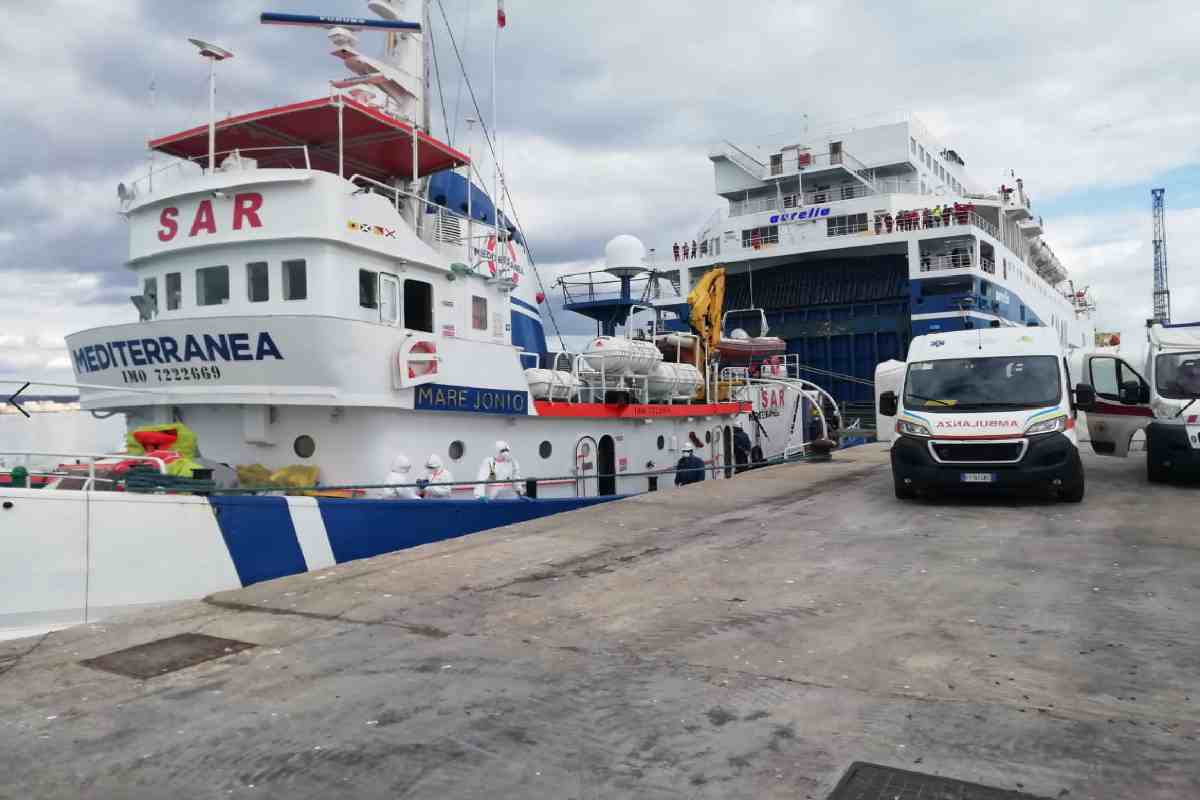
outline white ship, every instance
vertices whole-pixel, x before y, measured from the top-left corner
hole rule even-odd
[[[912,335],[990,325],[1052,327],[1066,347],[1093,345],[1092,301],[1085,288],[1076,288],[1064,266],[1044,238],[1044,228],[1019,177],[984,190],[969,176],[963,156],[938,140],[916,116],[905,114],[856,124],[834,124],[819,133],[802,130],[762,148],[723,142],[710,151],[717,193],[725,203],[688,242],[657,243],[657,266],[686,288],[716,264],[727,268],[729,306],[763,308],[772,333],[782,338],[811,376],[844,402],[873,403],[870,384],[877,363],[904,358]]]
[[[650,358],[614,365],[606,360],[616,347],[638,347],[626,336],[594,345],[604,352],[575,355],[547,351],[538,305],[543,300],[520,233],[479,187],[467,193],[469,157],[430,135],[425,115],[421,26],[388,32],[387,52],[379,60],[363,55],[349,21],[330,30],[334,53],[356,75],[332,82],[329,96],[247,113],[204,126],[152,140],[149,147],[172,162],[120,192],[130,232],[129,262],[140,288],[137,321],[75,333],[67,338],[85,410],[126,413],[130,427],[181,422],[197,433],[204,455],[231,465],[317,464],[322,484],[379,483],[398,452],[417,462],[437,453],[460,478],[472,478],[499,439],[510,443],[526,477],[545,478],[543,496],[640,492],[647,481],[621,476],[673,465],[689,440],[718,465],[730,460],[731,425],[743,423],[767,457],[802,452],[803,433],[750,423],[758,392],[718,390],[719,373],[702,358],[685,383],[664,385],[678,377],[651,340],[643,345]],[[637,242],[621,239],[607,254],[614,301],[621,300],[617,281],[654,285],[642,308],[664,301]],[[371,3],[395,20],[423,5]],[[793,407],[800,397],[799,384],[775,384]],[[265,15],[266,22],[304,20],[290,15]],[[589,473],[617,477],[586,481]]]

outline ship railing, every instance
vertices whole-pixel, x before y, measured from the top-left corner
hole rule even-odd
[[[418,208],[435,209],[440,220],[434,235],[444,230],[443,221],[448,218],[456,219],[467,225],[465,234],[460,231],[456,236],[437,239],[445,243],[461,244],[464,239],[471,243],[477,240],[485,240],[500,233],[502,228],[436,202],[422,195],[393,186],[357,173],[348,178],[350,182],[369,192],[380,195],[390,200],[397,212],[402,214],[405,204],[413,204]]]
[[[790,211],[813,205],[820,205],[886,194],[919,193],[919,187],[914,182],[898,178],[874,178],[870,187],[861,183],[851,183],[777,195],[770,195],[729,201],[729,217],[772,211]]]
[[[922,255],[920,262],[920,272],[971,268],[973,264],[972,253],[953,253],[938,255]],[[994,272],[994,261],[991,268]]]
[[[917,219],[910,221],[901,220],[897,215],[903,212],[892,212],[893,220],[892,227],[888,228],[885,219],[886,212],[875,212],[872,216],[872,232],[881,235],[897,232],[909,232],[922,230],[955,227],[972,226],[984,231],[998,241],[1007,242],[995,225],[975,212],[951,210],[948,215],[932,215],[925,217],[923,213],[924,209],[908,209],[907,211],[917,211]]]
[[[207,166],[209,155],[205,154],[184,159],[177,159],[150,169],[148,173],[130,183],[121,195],[121,210],[127,210],[139,196],[154,194],[154,182],[169,184],[184,178],[200,176],[211,173]],[[284,168],[300,169],[301,162],[304,170],[311,170],[311,162],[307,145],[285,145],[244,148],[236,148],[214,152],[214,174],[234,172],[251,167],[242,162],[242,156],[255,162],[254,153],[269,153],[273,161],[279,160],[277,156],[283,154]],[[294,151],[295,157],[290,159],[285,151]]]
[[[65,469],[63,464],[46,469],[35,466],[32,459],[74,459],[74,464],[64,465],[68,467],[87,467],[86,478],[80,488],[85,491],[92,490],[97,483],[116,484],[117,480],[103,476],[97,476],[97,463],[103,461],[131,461],[146,462],[157,467],[160,474],[167,475],[166,463],[162,458],[146,455],[134,455],[126,453],[108,453],[104,454],[69,452],[29,451],[0,451],[0,455],[7,465],[3,468],[9,472],[17,466],[24,467],[30,477],[43,477],[57,481],[61,479],[80,479],[85,477],[82,473],[69,469]],[[21,463],[7,464],[9,457],[21,458]]]

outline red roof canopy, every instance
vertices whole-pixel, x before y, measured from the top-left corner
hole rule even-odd
[[[336,173],[338,169],[338,100],[327,97],[254,112],[217,121],[215,151],[220,153],[238,148],[246,157],[256,159],[260,167],[304,167],[303,153],[297,146],[306,144],[312,168]],[[376,179],[412,176],[412,126],[348,97],[342,97],[343,156],[346,174],[360,173]],[[202,162],[208,151],[208,126],[204,125],[149,141],[152,150]],[[467,164],[468,156],[423,133],[418,132],[418,166],[420,176]],[[277,150],[255,150],[272,147],[285,148]]]

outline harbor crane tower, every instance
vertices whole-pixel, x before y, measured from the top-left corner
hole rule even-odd
[[[1167,325],[1170,321],[1170,294],[1168,286],[1168,269],[1165,227],[1164,188],[1155,188],[1151,190],[1152,196],[1154,277],[1153,303],[1154,307],[1154,321]]]

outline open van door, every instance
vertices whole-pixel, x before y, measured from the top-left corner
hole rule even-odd
[[[883,394],[890,392],[896,397],[900,394],[905,378],[907,363],[895,360],[890,360],[877,364],[874,381],[876,406],[876,437],[879,442],[891,441],[895,435],[895,408],[885,408],[887,403],[881,404],[880,399]],[[883,413],[890,410],[891,414]]]
[[[1126,457],[1134,434],[1153,420],[1153,412],[1150,406],[1149,384],[1124,360],[1118,356],[1097,354],[1086,357],[1083,372],[1084,382],[1090,385],[1095,394],[1093,403],[1079,403],[1079,409],[1085,412],[1091,445],[1096,454]]]

